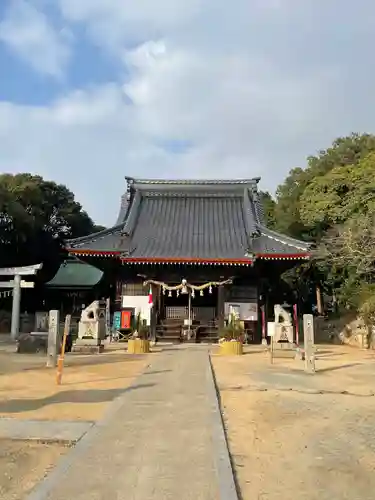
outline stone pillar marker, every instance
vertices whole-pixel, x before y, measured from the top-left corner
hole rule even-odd
[[[305,371],[308,373],[315,373],[315,364],[314,341],[314,319],[312,314],[304,314],[303,317],[304,341],[305,361]]]
[[[17,339],[19,333],[20,319],[21,292],[21,274],[15,274],[13,280],[13,296],[12,305],[11,328],[11,338],[13,341]]]
[[[59,329],[60,319],[60,312],[57,310],[51,310],[49,314],[48,338],[47,355],[47,367],[57,367],[57,359],[60,341]]]

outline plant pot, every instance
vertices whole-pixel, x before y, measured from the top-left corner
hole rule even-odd
[[[140,354],[149,353],[150,351],[150,342],[149,340],[139,339],[131,339],[129,340],[128,341],[128,345],[127,352],[130,354]]]
[[[242,355],[243,353],[243,346],[242,342],[238,341],[224,341],[220,343],[219,348],[219,354],[222,355],[230,356],[237,355]]]

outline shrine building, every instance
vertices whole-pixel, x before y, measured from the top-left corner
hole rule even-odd
[[[122,311],[130,317],[140,312],[158,338],[176,341],[184,340],[184,329],[194,329],[196,341],[216,341],[230,310],[236,309],[252,342],[260,342],[266,334],[266,324],[272,315],[273,305],[270,298],[275,296],[281,274],[291,267],[310,258],[308,243],[287,237],[266,227],[261,197],[258,188],[259,178],[244,180],[159,180],[137,179],[126,177],[126,189],[115,226],[100,232],[66,242],[66,250],[73,256],[102,270],[112,283],[111,302],[112,313]],[[131,327],[127,322],[122,328]]]

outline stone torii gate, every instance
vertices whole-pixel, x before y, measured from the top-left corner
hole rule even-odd
[[[42,264],[37,264],[23,267],[0,268],[0,276],[10,276],[14,278],[9,281],[0,282],[0,288],[11,288],[13,293],[11,328],[11,339],[16,340],[19,332],[20,314],[21,292],[21,288],[33,288],[35,283],[24,281],[20,277],[34,275],[42,268]]]

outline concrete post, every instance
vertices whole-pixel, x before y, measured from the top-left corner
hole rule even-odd
[[[315,364],[314,341],[314,320],[313,315],[309,314],[305,314],[303,317],[304,339],[305,361],[305,371],[308,373],[315,373]]]
[[[57,367],[57,359],[60,341],[59,329],[60,321],[60,314],[58,310],[51,310],[49,313],[48,339],[47,356],[47,367]]]
[[[15,274],[13,279],[14,283],[13,290],[12,315],[11,320],[11,338],[13,341],[17,340],[19,334],[20,320],[20,315],[21,293],[21,277],[19,274]]]

